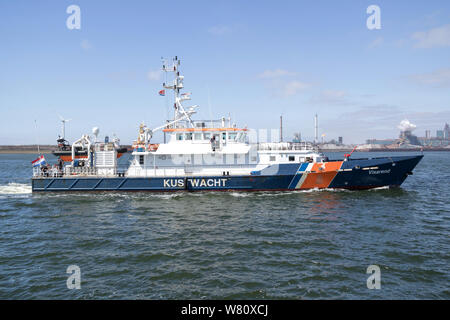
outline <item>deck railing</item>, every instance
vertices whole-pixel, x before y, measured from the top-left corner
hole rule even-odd
[[[65,167],[64,170],[64,175],[79,175],[86,176],[97,175],[98,173],[98,168],[94,167]]]
[[[92,167],[73,167],[67,166],[60,170],[56,167],[33,167],[33,177],[39,178],[52,177],[60,178],[62,177],[85,176],[115,176],[119,177],[124,176],[128,168],[126,165],[122,165],[115,167],[106,167],[102,168]]]
[[[61,177],[65,174],[62,171],[57,168],[47,167],[33,167],[33,177]]]
[[[33,177],[58,177],[78,175],[83,176],[94,176],[98,174],[98,169],[94,167],[64,167],[63,170],[59,170],[59,168],[55,167],[34,167],[33,170]]]
[[[268,151],[272,150],[276,151],[285,150],[296,150],[313,151],[317,151],[318,149],[314,144],[307,142],[301,142],[297,143],[291,142],[280,142],[276,143],[259,143],[258,146],[258,150],[264,151]]]

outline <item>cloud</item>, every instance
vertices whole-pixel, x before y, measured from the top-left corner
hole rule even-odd
[[[106,75],[108,79],[115,81],[126,81],[135,80],[137,79],[137,75],[135,72],[131,71],[117,71],[115,72],[111,72]]]
[[[420,74],[417,74],[409,76],[410,79],[415,82],[422,85],[428,85],[433,87],[446,88],[450,88],[450,68],[441,68],[432,72]]]
[[[303,82],[299,82],[301,81],[294,80],[284,85],[282,92],[282,95],[286,97],[290,96],[295,95],[306,89],[310,87],[310,84]]]
[[[323,90],[325,91],[320,92],[320,94],[315,96],[311,98],[310,102],[313,104],[320,105],[353,105],[356,103],[350,100],[349,95],[344,91],[340,90]]]
[[[86,39],[82,40],[80,44],[81,48],[85,50],[86,51],[90,50],[92,48],[92,44],[87,40]]]
[[[148,79],[152,81],[158,81],[160,79],[161,75],[161,70],[150,70],[147,74]]]
[[[387,104],[376,104],[372,105],[362,106],[355,110],[350,112],[345,112],[339,115],[337,120],[332,120],[337,124],[347,126],[354,126],[364,128],[368,130],[375,129],[379,130],[388,129],[397,132],[400,121],[406,118],[410,121],[417,125],[417,128],[426,129],[438,128],[443,127],[446,120],[450,118],[450,110],[430,111],[416,111],[410,110],[410,108]]]
[[[427,48],[442,47],[446,47],[450,46],[450,24],[431,29],[427,31],[418,32],[412,33],[411,38],[416,41],[415,46],[417,48]]]
[[[341,99],[347,95],[344,91],[340,90],[326,90],[322,92],[323,97],[330,99]]]
[[[382,45],[384,41],[384,38],[380,36],[381,37],[378,37],[369,43],[368,48],[370,49],[378,47]]]
[[[435,26],[439,24],[439,20],[441,20],[443,19],[442,15],[442,11],[436,10],[438,11],[431,12],[433,13],[426,14],[421,18],[417,19],[416,22],[422,25],[429,26]]]
[[[351,122],[356,121],[359,123],[364,122],[373,126],[379,124],[384,126],[388,120],[395,119],[403,114],[403,110],[399,107],[394,105],[384,104],[378,104],[374,105],[369,105],[360,107],[356,110],[349,112],[343,112],[340,117],[343,121],[345,119]],[[394,121],[396,125],[398,121]],[[393,124],[389,124],[389,128],[390,126]]]
[[[413,111],[406,107],[401,107],[396,105],[384,104],[369,105],[361,106],[352,111],[342,113],[332,118],[326,119],[321,124],[319,115],[319,123],[321,130],[323,129],[327,132],[327,136],[343,136],[346,143],[362,143],[367,139],[374,138],[381,139],[394,138],[398,137],[399,133],[398,125],[403,119],[407,118],[417,126],[416,134],[420,137],[424,135],[425,130],[433,130],[443,127],[447,119],[450,119],[450,111]]]
[[[445,123],[450,119],[450,110],[443,111],[432,111],[412,112],[406,113],[405,116],[410,120],[415,123],[420,130],[431,129],[439,129],[443,128]]]
[[[321,130],[326,131],[328,137],[332,137],[343,136],[345,143],[363,143],[366,139],[373,138],[384,138],[395,137],[398,135],[396,127],[402,118],[402,109],[394,105],[378,104],[376,105],[370,105],[362,106],[352,111],[340,113],[339,115],[320,122],[320,113],[319,116],[319,126]]]
[[[306,82],[300,81],[297,79],[292,79],[290,80],[285,78],[297,76],[299,74],[296,72],[290,71],[278,68],[279,69],[267,70],[257,75],[257,77],[264,80],[265,84],[272,92],[272,96],[282,97],[286,98],[287,97],[295,95],[311,87],[311,84]]]
[[[234,28],[230,27],[232,26],[221,25],[217,25],[217,26],[210,27],[208,30],[209,33],[214,35],[219,36],[231,33],[232,32]]]
[[[258,75],[258,78],[265,79],[270,79],[282,77],[287,76],[293,76],[297,75],[297,73],[281,69],[276,69],[274,70],[267,70],[262,73]]]
[[[354,111],[342,113],[335,122],[339,126],[354,128],[363,131],[373,132],[375,134],[379,131],[390,131],[395,130],[399,122],[403,119],[405,114],[403,109],[395,105],[383,104],[378,104],[374,105],[369,105],[360,107]]]
[[[398,48],[402,48],[406,46],[409,42],[409,40],[405,39],[398,39],[393,42],[393,45]]]

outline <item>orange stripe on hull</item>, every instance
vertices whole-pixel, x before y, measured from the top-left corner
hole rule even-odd
[[[330,162],[326,162],[325,165],[325,171],[336,171],[340,169],[343,163],[343,161],[334,161]]]
[[[337,174],[342,165],[343,161],[332,161],[334,162],[315,163],[311,169],[311,172],[307,173],[305,171],[306,176],[301,185],[299,189],[327,188],[331,183]]]
[[[328,172],[312,173],[308,173],[306,178],[302,184],[300,188],[301,189],[325,188],[327,188],[336,175],[338,171],[330,171]]]

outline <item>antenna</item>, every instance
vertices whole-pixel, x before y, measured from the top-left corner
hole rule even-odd
[[[174,120],[180,119],[181,117],[185,117],[194,128],[194,124],[190,116],[192,115],[191,109],[198,106],[190,106],[187,112],[182,103],[183,100],[189,100],[189,94],[180,94],[180,90],[184,88],[184,76],[180,75],[179,69],[180,61],[176,55],[172,60],[172,65],[168,65],[168,61],[164,59],[162,60],[163,65],[162,69],[165,73],[172,72],[174,73],[174,78],[172,83],[167,82],[163,83],[163,88],[174,90],[174,96],[175,100],[174,105]]]
[[[38,154],[41,155],[40,150],[39,142],[38,133],[37,120],[34,120],[35,124],[36,134],[36,139]]]
[[[282,115],[280,115],[280,142],[283,142],[283,122]]]
[[[64,119],[60,114],[59,117],[62,124],[62,137],[60,138],[65,139],[65,123],[70,121],[73,119]]]
[[[315,137],[314,142],[317,143],[319,142],[318,133],[318,116],[316,113],[314,118],[315,130]]]
[[[210,116],[211,122],[211,127],[213,127],[212,118],[213,120],[212,111],[211,104],[210,89],[209,85],[207,85],[208,93],[208,108]]]

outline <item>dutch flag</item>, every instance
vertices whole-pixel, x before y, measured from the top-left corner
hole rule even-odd
[[[160,96],[165,96],[165,90],[160,90],[159,93]]]
[[[33,161],[32,162],[32,166],[35,167],[39,166],[46,165],[46,161],[44,156],[42,154],[40,157]]]

